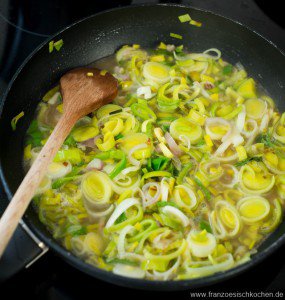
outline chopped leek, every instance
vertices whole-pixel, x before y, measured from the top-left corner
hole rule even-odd
[[[182,36],[178,34],[174,33],[170,33],[170,37],[172,37],[178,39],[182,39]]]
[[[180,22],[182,23],[187,22],[188,22],[192,19],[191,18],[189,14],[184,14],[186,15],[182,15],[178,17]]]
[[[49,43],[49,53],[53,52],[54,49],[57,49],[55,50],[60,51],[61,47],[62,47],[64,42],[63,41],[61,38],[60,40],[56,41],[57,42],[51,41]]]
[[[194,26],[201,27],[202,25],[202,23],[194,20],[192,20],[188,23]]]
[[[157,206],[160,207],[164,207],[168,205],[178,208],[179,206],[175,203],[170,201],[166,202],[160,201],[158,203],[157,201]]]
[[[49,53],[51,53],[53,51],[54,47],[54,41],[50,41],[49,44]]]
[[[54,43],[53,45],[56,50],[59,51],[60,51],[60,50],[64,43],[62,39],[59,40],[55,42]]]
[[[118,94],[112,103],[104,105],[78,121],[55,156],[35,194],[33,202],[40,220],[57,240],[69,251],[88,263],[118,275],[139,279],[160,280],[182,280],[206,276],[232,268],[249,260],[251,255],[268,235],[275,230],[282,220],[285,197],[285,114],[278,111],[274,102],[240,64],[230,64],[222,59],[220,49],[213,48],[200,52],[188,52],[184,47],[160,43],[156,49],[146,51],[136,44],[123,46],[110,61],[111,65],[102,66],[102,77],[109,71],[118,81]],[[28,169],[34,162],[62,114],[62,98],[57,84],[43,98],[26,135],[24,153],[24,167]],[[180,22],[200,27],[201,23],[194,20],[186,13],[178,17]],[[50,51],[60,50],[64,41],[50,42]],[[14,118],[11,124],[14,129],[21,114]],[[182,39],[182,35],[171,33],[170,37]],[[86,72],[86,77],[92,77],[93,72]]]
[[[228,65],[223,68],[223,73],[224,75],[228,75],[228,74],[232,73],[233,68],[232,65]]]
[[[198,178],[194,178],[195,183],[197,184],[204,194],[207,200],[211,200],[211,195],[210,191],[206,188]]]
[[[38,122],[35,120],[33,120],[30,125],[30,126],[27,131],[27,137],[26,144],[30,144],[34,147],[42,146],[41,142],[44,137],[44,136],[43,132],[39,129]]]
[[[182,184],[184,177],[187,176],[188,172],[192,169],[193,165],[193,163],[192,162],[188,162],[190,163],[186,164],[180,172],[177,178],[177,182],[178,184]]]
[[[146,105],[141,104],[137,103],[135,103],[131,105],[131,109],[134,115],[144,120],[152,119],[156,120],[156,116],[154,112]]]
[[[262,161],[262,157],[258,157],[260,156],[256,157],[253,157],[247,158],[243,160],[236,163],[235,164],[236,167],[240,167],[243,166],[252,161],[256,161],[258,162]]]
[[[74,147],[76,146],[76,142],[72,135],[69,135],[66,139],[64,143],[64,145],[66,145],[70,147]]]
[[[210,224],[206,221],[202,220],[201,222],[200,220],[199,227],[201,230],[205,230],[210,233],[212,233],[212,230]]]
[[[52,187],[53,189],[57,189],[61,187],[63,185],[69,182],[77,179],[81,177],[78,175],[74,175],[76,176],[69,176],[62,178],[60,178],[56,180],[52,183]]]
[[[70,148],[68,149],[63,149],[58,151],[54,159],[55,162],[61,162],[68,161],[72,163],[73,164],[78,164],[82,162],[83,157],[83,153],[80,149],[76,148]]]
[[[16,129],[17,122],[20,121],[18,120],[24,116],[24,112],[23,111],[21,112],[11,120],[11,126],[13,131],[17,130]]]
[[[122,264],[126,265],[137,266],[138,264],[137,262],[126,259],[112,258],[114,259],[106,259],[106,263],[111,264]]]
[[[149,169],[154,171],[165,170],[163,169],[167,168],[168,163],[170,160],[169,158],[162,156],[157,156],[159,157],[149,159],[149,161],[148,165]]]
[[[126,166],[127,162],[126,156],[124,152],[120,150],[112,150],[110,151],[99,154],[98,154],[94,157],[104,160],[111,159],[115,159],[120,161],[117,164],[109,174],[109,177],[112,179],[116,177]]]

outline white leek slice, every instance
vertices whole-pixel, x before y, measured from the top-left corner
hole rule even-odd
[[[273,110],[271,109],[267,111],[262,118],[262,119],[260,123],[259,131],[262,132],[264,132],[267,128],[270,120],[272,116]]]
[[[231,155],[219,156],[214,156],[214,160],[215,159],[220,162],[225,162],[229,163],[234,161],[238,159],[238,155],[237,152]],[[226,151],[225,154],[227,153]]]
[[[222,118],[214,117],[216,118],[207,118],[205,122],[205,126],[206,134],[210,136],[212,140],[221,140],[226,134],[230,132],[231,128],[231,126],[230,122]]]
[[[203,257],[207,257],[213,252],[217,245],[215,236],[212,234],[205,231],[200,232],[192,230],[189,234],[187,238],[187,241],[191,252],[194,256],[202,258]]]
[[[101,107],[96,111],[96,115],[99,121],[102,117],[106,116],[109,116],[110,113],[115,111],[119,111],[123,108],[121,106],[113,104],[109,104],[105,105]]]
[[[105,228],[108,228],[112,226],[121,214],[125,212],[126,210],[135,205],[140,205],[140,203],[138,199],[134,198],[127,198],[118,205],[113,213],[110,217],[108,221],[105,226]]]
[[[212,211],[210,214],[209,219],[210,225],[216,238],[221,239],[222,239],[226,238],[227,234],[227,233],[223,225],[220,220],[217,216],[217,212],[216,211]]]
[[[120,258],[123,258],[125,254],[125,241],[127,234],[134,232],[135,232],[135,230],[134,226],[130,225],[128,225],[122,229],[119,236],[117,244],[118,254]]]
[[[126,239],[127,235],[135,231],[136,231],[133,225],[127,225],[120,232],[117,244],[118,255],[120,259],[127,258],[131,260],[142,261],[146,260],[145,259],[144,257],[145,256],[134,253],[126,252],[126,243],[127,243]]]
[[[137,96],[139,97],[143,96],[143,98],[147,100],[153,97],[151,90],[151,87],[149,86],[141,86],[143,87],[139,87],[137,90]]]
[[[178,245],[177,248],[169,253],[165,254],[154,254],[150,253],[148,249],[144,249],[144,254],[146,259],[153,260],[151,259],[157,260],[155,259],[162,261],[162,260],[167,261],[169,261],[180,256],[185,250],[187,247],[187,241],[184,239],[182,239],[179,247]],[[160,228],[161,230],[164,228]]]
[[[126,46],[124,46],[116,52],[116,58],[117,62],[125,61],[126,60],[130,60],[133,56],[137,56],[138,58],[145,59],[147,58],[147,52],[138,48],[133,47],[125,45]]]
[[[123,175],[126,175],[132,172],[136,172],[137,171],[140,169],[139,166],[134,166],[126,168],[125,169],[121,171],[122,176]]]
[[[238,114],[236,121],[236,126],[238,131],[241,132],[243,131],[241,130],[243,130],[246,118],[246,114],[244,106],[243,107],[242,111]]]
[[[168,200],[169,191],[169,187],[168,178],[164,177],[163,177],[161,181],[161,201],[165,201],[164,202]]]
[[[240,134],[237,128],[236,128],[232,126],[231,129],[221,138],[222,143],[218,148],[215,153],[215,156],[220,156],[224,154],[231,144],[235,147],[243,143],[244,139]]]
[[[135,146],[130,150],[128,154],[128,158],[131,164],[133,164],[135,166],[140,166],[141,162],[133,157],[133,155],[136,151],[146,149],[147,147],[148,146],[144,143],[142,144],[140,144]]]
[[[150,81],[154,81],[154,82],[162,84],[168,82],[170,78],[169,74],[170,68],[167,66],[163,64],[156,62],[149,62],[145,64],[143,68],[143,76]]]
[[[113,179],[113,180],[118,186],[123,187],[127,187],[131,185],[132,183],[132,178],[129,176],[119,176],[122,174],[120,174]]]
[[[219,49],[215,48],[211,48],[206,50],[202,53],[206,56],[204,57],[210,58],[216,60],[220,59],[221,57],[221,51]],[[217,55],[212,55],[209,53],[214,53]]]
[[[110,174],[113,170],[116,165],[117,164],[105,164],[102,170],[107,174]]]
[[[250,138],[255,135],[258,131],[258,126],[256,121],[252,119],[247,119],[244,124],[244,127],[242,131],[242,134],[248,138]]]
[[[110,132],[115,136],[122,132],[124,129],[124,123],[122,119],[118,117],[112,117],[106,122],[105,123],[103,129],[102,127],[102,132],[104,135],[109,132]]]
[[[91,170],[95,169],[98,170],[102,170],[104,166],[103,161],[97,158],[95,158],[89,162],[86,168],[87,170]]]
[[[149,120],[146,120],[142,123],[141,127],[141,131],[142,133],[146,133],[147,131],[147,125],[150,123],[154,123],[155,122],[154,119],[147,119]]]
[[[89,205],[85,205],[86,210],[89,216],[95,219],[96,219],[100,218],[105,217],[110,214],[113,210],[114,209],[114,205],[112,203],[108,208],[102,211],[94,211],[87,206]]]
[[[201,139],[203,132],[201,126],[197,125],[192,122],[187,118],[181,118],[177,119],[171,123],[170,128],[170,134],[173,138],[178,140],[181,135],[186,136],[189,140],[191,144],[195,144],[196,143]]]
[[[211,212],[209,220],[210,220],[211,227],[213,230],[214,235],[218,238],[222,239],[226,237],[233,237],[237,235],[240,231],[242,227],[242,222],[238,212],[236,208],[232,205],[226,201],[221,200],[215,203],[215,210]]]
[[[171,218],[171,217],[173,218],[180,223],[185,227],[186,227],[191,224],[190,223],[189,218],[182,212],[178,209],[172,206],[167,205],[167,206],[162,207],[161,210],[163,213]]]
[[[246,111],[246,113],[249,118],[256,119],[261,119],[265,113],[267,109],[267,102],[260,99],[247,99],[244,104]]]
[[[187,150],[190,150],[191,146],[191,143],[189,138],[185,135],[182,134],[177,138],[181,141],[182,145],[182,146],[186,147]]]
[[[241,168],[239,174],[239,180],[241,188],[245,193],[250,194],[263,194],[267,192],[273,188],[275,181],[275,177],[274,175],[269,173],[263,163],[256,163],[255,165],[249,164],[246,165]],[[254,168],[255,166],[256,170]]]
[[[241,133],[248,139],[245,146],[247,146],[246,147],[251,145],[255,139],[259,131],[258,125],[256,121],[252,119],[247,119],[245,122],[243,131]]]
[[[136,175],[132,177],[128,176],[126,176],[128,181],[128,185],[124,183],[127,183],[125,182],[120,180],[116,182],[108,178],[109,181],[113,191],[118,194],[120,195],[126,191],[127,190],[133,190],[139,187],[140,181],[140,176]]]
[[[278,174],[280,175],[285,174],[285,158],[281,155],[277,155],[276,152],[273,151],[269,151],[263,154],[263,161],[267,168],[274,174]]]
[[[31,157],[32,155],[30,162],[30,164],[31,166],[39,154],[42,148],[43,147],[35,147],[31,149]]]
[[[230,164],[224,164],[223,166],[222,164],[223,174],[219,179],[219,181],[223,186],[228,187],[232,187],[239,182],[238,181],[239,172],[236,167]]]
[[[98,205],[104,205],[108,203],[109,203],[113,193],[109,178],[105,173],[98,171],[93,171],[86,173],[86,174],[83,179],[82,182],[81,186],[84,198],[88,201],[89,204],[97,206]]]
[[[161,195],[161,188],[159,183],[155,182],[148,182],[142,187],[142,191],[145,197],[144,198],[143,204],[144,208],[149,206],[157,202],[159,199]],[[155,192],[154,193],[152,196],[151,192]]]
[[[56,92],[48,101],[48,104],[53,105],[54,105],[58,102],[60,94],[60,92]]]
[[[250,224],[256,222],[260,221],[267,217],[270,211],[270,205],[267,199],[264,198],[259,196],[251,196],[242,199],[238,201],[237,206],[239,212],[243,221]]]
[[[184,184],[182,185],[178,185],[175,187],[174,194],[174,199],[175,201],[179,206],[187,208],[192,209],[197,205],[197,199],[195,194],[192,189],[188,185]]]
[[[141,133],[131,133],[118,140],[119,144],[124,152],[128,155],[128,158],[134,166],[138,164],[138,160],[145,159],[150,157],[152,153],[152,142],[147,134]]]
[[[86,254],[87,250],[85,245],[84,242],[85,236],[81,235],[80,236],[76,236],[72,237],[70,243],[71,241],[71,248],[76,255],[80,257],[82,257]]]
[[[207,161],[209,160],[205,160],[200,163],[199,168],[204,175],[206,176],[209,181],[214,181],[220,178],[223,174],[223,169],[219,161],[213,160]]]
[[[186,267],[186,271],[185,275],[181,276],[184,279],[201,277],[210,275],[214,273],[224,271],[229,269],[233,267],[235,263],[232,254],[228,253],[225,254],[219,257],[215,258],[216,264],[213,264],[209,261],[202,261],[192,262]]]
[[[148,271],[146,271],[146,276],[149,278],[157,280],[168,280],[172,278],[174,274],[177,270],[179,266],[181,261],[181,257],[179,256],[176,261],[167,271],[163,272],[159,272],[155,270],[151,273]]]
[[[101,255],[104,249],[104,243],[102,235],[99,234],[94,232],[89,232],[85,237],[84,241],[84,245],[86,248],[88,252],[94,253],[98,256]]]
[[[47,171],[47,176],[52,179],[55,179],[63,177],[70,173],[72,169],[72,165],[68,162],[53,162],[48,166]]]
[[[121,264],[116,264],[113,269],[113,273],[117,275],[118,275],[131,278],[137,278],[141,279],[145,277],[145,271],[143,270],[139,267],[127,265]]]
[[[75,141],[78,142],[83,142],[89,140],[93,138],[99,133],[99,129],[96,127],[88,125],[84,125],[86,126],[81,126],[74,129],[72,133],[72,135]]]
[[[225,151],[229,148],[232,143],[233,142],[229,139],[228,139],[219,146],[214,154],[215,157],[218,157],[224,155]]]
[[[280,142],[284,144],[285,142],[285,125],[284,127],[285,121],[285,114],[284,112],[274,126],[273,137]]]

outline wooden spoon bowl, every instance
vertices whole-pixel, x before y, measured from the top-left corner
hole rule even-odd
[[[101,71],[99,69],[91,68],[76,68],[63,75],[60,80],[60,88],[63,99],[63,111],[77,117],[78,119],[86,115],[104,105],[112,101],[116,97],[118,89],[117,81],[108,71],[105,75],[101,75]]]

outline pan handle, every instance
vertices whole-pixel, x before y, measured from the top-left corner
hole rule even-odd
[[[48,247],[42,242],[34,235],[22,220],[17,228],[13,237],[9,243],[7,248],[2,257],[0,261],[0,283],[8,279],[22,269],[30,267],[33,263],[48,251]]]
[[[18,225],[14,235],[9,243],[7,248],[0,260],[0,283],[8,279],[24,268],[28,268],[38,259],[44,254],[48,251],[48,247],[34,235],[34,234],[22,220],[21,220]],[[0,180],[0,217],[5,208],[9,203],[3,187]]]

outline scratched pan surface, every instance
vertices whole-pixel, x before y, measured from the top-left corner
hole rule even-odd
[[[240,24],[209,12],[176,5],[148,5],[122,8],[101,13],[85,19],[67,28],[52,38],[53,40],[64,39],[64,45],[59,52],[48,53],[48,41],[39,47],[24,63],[13,78],[5,96],[0,119],[0,155],[1,179],[8,197],[11,198],[24,176],[22,165],[24,135],[33,117],[36,106],[42,97],[59,79],[61,75],[70,69],[79,66],[88,65],[101,58],[112,54],[124,44],[139,44],[147,48],[155,47],[161,40],[167,43],[180,43],[180,41],[170,38],[169,33],[173,32],[183,35],[183,45],[192,51],[202,51],[213,47],[221,50],[224,58],[232,63],[241,62],[252,76],[260,83],[275,100],[281,110],[285,110],[285,102],[283,98],[285,94],[285,57],[273,44]],[[225,280],[247,270],[272,253],[285,241],[285,221],[261,246],[257,254],[253,255],[251,261],[228,271],[199,279],[166,282],[160,281],[151,281],[125,278],[86,264],[76,257],[69,253],[56,242],[39,221],[37,216],[33,210],[29,208],[24,218],[25,222],[38,237],[65,260],[75,267],[97,278],[116,284],[128,287],[144,289],[171,290],[188,289],[208,285]],[[177,17],[188,12],[192,18],[203,23],[201,28],[180,23]],[[10,122],[13,117],[21,111],[25,111],[25,117],[20,121],[16,131],[12,132]]]

